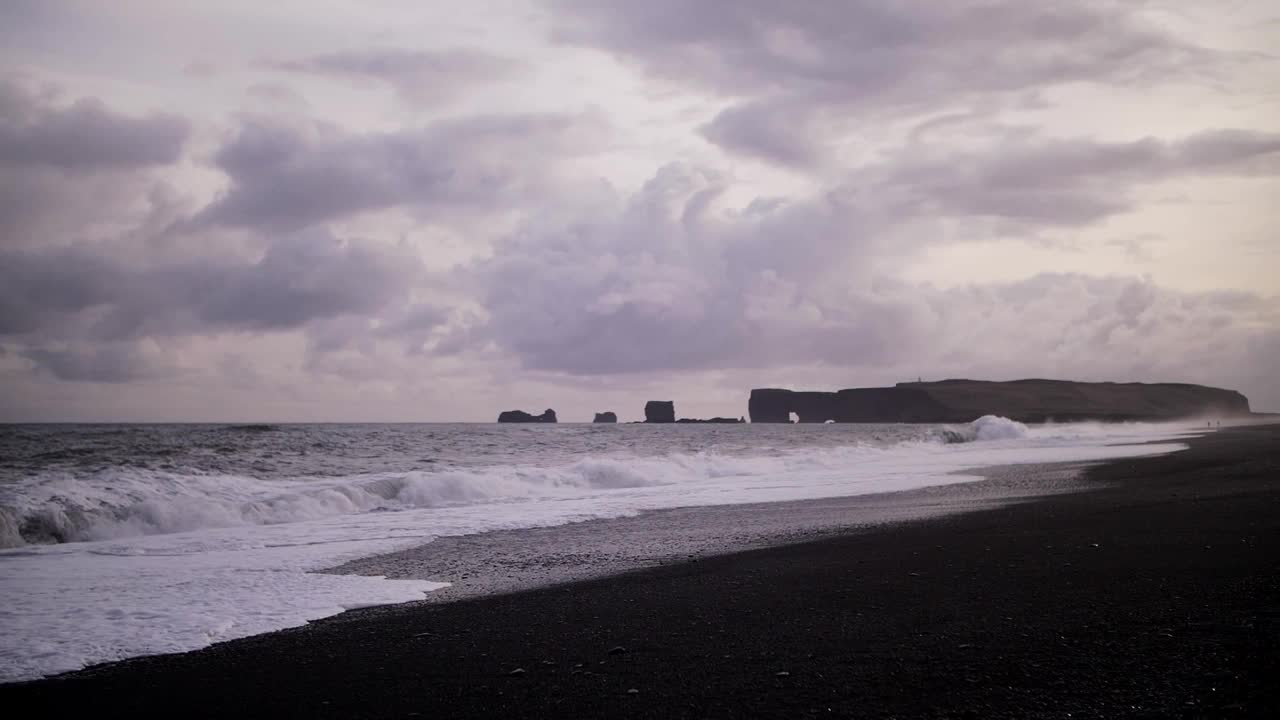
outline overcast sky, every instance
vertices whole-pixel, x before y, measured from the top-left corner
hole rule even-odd
[[[605,409],[636,420],[646,399],[675,399],[679,416],[744,415],[750,387],[826,389],[952,377],[1196,382],[1242,390],[1259,410],[1280,410],[1280,31],[1280,7],[1272,0],[1043,0],[670,0],[290,1],[8,0],[0,5],[0,420],[489,421],[502,409],[557,410],[562,420],[584,420]]]

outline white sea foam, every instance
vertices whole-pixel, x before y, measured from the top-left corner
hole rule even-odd
[[[626,515],[657,508],[809,499],[892,491],[973,480],[953,472],[966,468],[1021,462],[1084,461],[1169,451],[1177,444],[1114,446],[1118,442],[1173,438],[1188,427],[1084,424],[1028,426],[989,415],[943,434],[951,444],[923,439],[886,448],[855,446],[731,456],[710,453],[645,457],[593,456],[549,467],[519,465],[282,481],[230,475],[196,475],[117,469],[86,477],[38,475],[0,490],[0,530],[15,547],[0,554],[0,681],[30,678],[130,656],[195,649],[217,641],[293,626],[353,607],[413,600],[441,584],[310,573],[351,559],[416,545],[436,537]],[[30,545],[22,536],[63,542]]]

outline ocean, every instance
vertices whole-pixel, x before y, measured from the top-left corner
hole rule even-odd
[[[0,682],[28,679],[131,656],[192,650],[220,641],[281,629],[357,607],[417,600],[445,583],[316,573],[351,560],[401,550],[443,537],[633,515],[655,509],[847,497],[978,480],[958,471],[1001,464],[1082,461],[1167,452],[1196,424],[1069,424],[1030,426],[989,415],[967,425],[493,425],[487,424],[139,425],[0,425]]]

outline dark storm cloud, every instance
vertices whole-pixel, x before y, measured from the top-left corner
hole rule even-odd
[[[358,212],[401,206],[430,209],[500,206],[543,191],[547,165],[595,146],[600,136],[601,125],[589,117],[556,115],[505,115],[473,117],[439,122],[422,129],[385,133],[349,134],[330,128],[288,126],[269,120],[247,121],[236,137],[219,151],[214,162],[232,179],[231,189],[199,215],[198,222],[289,231]]]
[[[72,382],[124,383],[170,373],[174,369],[164,364],[162,360],[146,353],[133,343],[116,343],[87,349],[63,349],[29,348],[21,354],[42,370],[61,380]]]
[[[63,244],[82,240],[106,229],[126,227],[140,222],[139,216],[163,214],[169,210],[166,195],[172,195],[157,178],[167,166],[179,160],[190,130],[186,119],[171,115],[131,116],[115,112],[93,98],[85,98],[62,104],[49,89],[38,92],[16,82],[0,80],[0,246]]]
[[[716,178],[682,166],[669,166],[618,208],[565,226],[526,229],[497,247],[493,257],[477,267],[493,337],[531,368],[586,375],[716,367],[760,367],[800,352],[812,360],[825,353],[827,340],[851,353],[845,359],[875,361],[888,341],[907,342],[900,328],[894,326],[892,309],[854,317],[834,333],[826,333],[841,302],[849,302],[852,312],[878,304],[873,298],[864,304],[845,286],[866,280],[848,261],[872,252],[878,241],[867,232],[877,221],[837,202],[759,203],[734,214],[709,213],[709,200],[724,188]],[[837,291],[822,282],[826,273],[841,274]]]
[[[657,76],[737,99],[703,130],[708,139],[729,149],[786,165],[812,165],[826,139],[821,134],[780,132],[780,128],[809,126],[828,113],[869,117],[889,111],[936,107],[984,96],[1018,94],[1072,82],[1129,83],[1176,77],[1209,54],[1144,25],[1121,3],[1046,4],[1008,1],[941,3],[924,0],[900,2],[853,0],[848,2],[748,0],[710,0],[694,4],[673,0],[638,3],[621,0],[548,0],[557,9],[558,37],[569,42],[597,47],[636,62]]]
[[[361,135],[318,125],[289,126],[282,121],[245,121],[240,133],[216,154],[216,163],[231,179],[229,190],[201,211],[195,211],[162,182],[152,166],[179,158],[186,125],[158,118],[133,119],[89,100],[60,109],[42,97],[7,86],[0,100],[5,155],[0,155],[0,208],[6,208],[0,249],[0,335],[11,355],[25,358],[56,379],[119,383],[174,371],[153,342],[232,333],[303,332],[312,355],[387,343],[416,354],[435,344],[451,312],[414,298],[422,283],[431,281],[414,250],[386,242],[338,239],[319,223],[353,213],[397,206],[441,216],[465,208],[502,211],[525,197],[550,192],[554,162],[586,150],[599,141],[601,125],[590,117],[533,115],[474,117],[440,122],[423,129]],[[223,251],[215,224],[249,229]],[[182,138],[169,130],[182,126]]]
[[[167,164],[177,160],[190,133],[189,123],[182,117],[164,114],[135,117],[114,113],[96,98],[83,98],[66,107],[53,106],[16,85],[0,81],[0,168],[30,168],[49,167],[67,170],[125,169]]]
[[[509,59],[478,51],[461,49],[437,51],[393,49],[369,49],[321,54],[301,59],[271,63],[271,68],[315,75],[342,77],[386,83],[409,102],[436,104],[449,101],[462,92],[477,85],[509,77],[519,69],[518,64]]]
[[[120,274],[113,269],[108,272],[106,264],[95,252],[66,248],[46,250],[27,250],[0,248],[0,336],[22,335],[40,330],[55,316],[66,313],[74,314],[98,304],[108,297]]]
[[[400,249],[367,242],[344,242],[325,233],[311,233],[274,241],[258,263],[220,268],[210,277],[179,277],[183,285],[198,287],[193,313],[203,324],[217,328],[256,330],[276,330],[297,328],[315,319],[343,315],[369,315],[404,297],[421,268],[412,254]]]
[[[561,39],[600,47],[633,58],[657,73],[732,94],[771,89],[826,89],[853,99],[871,100],[939,92],[1017,90],[1052,82],[1139,79],[1156,68],[1173,69],[1201,52],[1138,22],[1122,3],[1045,4],[1012,1],[937,3],[920,0],[889,2],[877,0],[774,2],[770,0],[708,0],[692,6],[679,0],[633,3],[622,0],[550,0],[552,5],[573,11],[557,15]]]
[[[701,132],[704,137],[717,145],[784,166],[811,167],[821,163],[820,147],[815,141],[811,115],[802,102],[799,108],[792,97],[741,104],[721,112],[709,123],[702,127]]]
[[[1241,167],[1246,170],[1273,173],[1280,172],[1280,165],[1276,161],[1280,160],[1280,133],[1267,133],[1236,130],[1215,130],[1200,133],[1189,138],[1170,150],[1166,160],[1176,166],[1185,169],[1207,169]],[[1269,161],[1264,165],[1251,162],[1264,157]]]
[[[78,246],[58,249],[0,250],[0,335],[27,338],[35,348],[48,339],[88,340],[99,342],[221,332],[262,332],[297,329],[317,320],[342,316],[372,316],[404,302],[423,269],[414,255],[400,248],[365,242],[345,242],[321,231],[277,239],[259,259],[205,258],[147,264],[144,258],[118,259],[104,247]]]
[[[1280,134],[1217,129],[1170,142],[1152,139],[1113,143],[1088,140],[1047,140],[1011,135],[977,151],[932,151],[922,148],[907,149],[886,166],[854,174],[854,183],[873,183],[904,202],[903,211],[958,216],[988,216],[1047,225],[1083,225],[1132,208],[1131,191],[1139,185],[1182,175],[1280,173]]]

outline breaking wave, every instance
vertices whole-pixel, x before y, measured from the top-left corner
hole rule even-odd
[[[84,477],[65,475],[32,478],[0,503],[0,547],[13,547],[31,543],[55,543],[181,532],[204,528],[290,523],[356,513],[580,496],[589,493],[677,483],[736,474],[752,474],[753,459],[707,455],[658,458],[587,458],[559,467],[513,466],[447,471],[416,471],[334,479],[264,480],[238,475],[188,474],[117,468]]]
[[[558,466],[515,465],[370,474],[332,478],[260,479],[253,476],[115,467],[85,475],[47,471],[12,485],[0,486],[0,547],[97,540],[182,532],[210,528],[291,523],[359,513],[579,497],[664,485],[690,485],[719,478],[781,476],[797,473],[833,474],[854,467],[874,454],[889,452],[919,452],[922,445],[941,452],[940,444],[1026,438],[1029,428],[1006,418],[989,415],[963,426],[940,429],[922,427],[915,438],[887,448],[858,445],[744,456],[709,453],[656,456],[589,456]],[[249,426],[261,433],[271,426]]]
[[[1025,438],[1030,434],[1029,428],[1024,424],[1001,416],[991,415],[985,415],[965,426],[945,428],[939,431],[942,441],[948,443],[963,443],[976,441],[1013,440]]]

